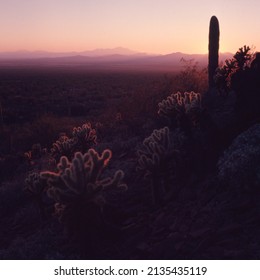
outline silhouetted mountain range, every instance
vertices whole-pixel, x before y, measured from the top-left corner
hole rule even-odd
[[[95,69],[104,69],[125,70],[123,69],[142,70],[179,70],[184,66],[183,59],[187,61],[192,60],[198,62],[198,67],[205,67],[208,62],[208,54],[186,54],[181,52],[177,52],[165,55],[149,54],[137,52],[124,48],[118,47],[120,48],[108,49],[99,49],[81,52],[63,52],[65,53],[57,52],[35,51],[32,52],[24,50],[13,52],[0,52],[0,65],[6,65],[10,66],[15,65],[30,65],[73,66],[77,66],[77,65],[89,67]],[[228,58],[232,57],[232,53],[224,53],[220,55],[220,61],[223,61]]]
[[[118,55],[122,55],[126,56],[133,55],[141,56],[146,55],[146,54],[120,47],[116,47],[118,48],[106,49],[98,49],[86,51],[78,52],[51,52],[39,50],[35,51],[21,50],[10,52],[0,52],[0,59],[18,59],[39,58],[49,58],[66,57],[79,56],[96,57],[103,56]]]

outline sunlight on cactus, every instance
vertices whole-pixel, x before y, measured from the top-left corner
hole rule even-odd
[[[143,149],[138,150],[137,153],[139,158],[138,161],[138,165],[137,169],[140,170],[144,170],[149,174],[153,172],[161,163],[167,155],[169,151],[169,127],[165,127],[159,130],[154,130],[152,134],[143,141]]]
[[[227,92],[231,89],[231,79],[232,77],[236,72],[245,70],[250,68],[252,62],[255,58],[255,54],[252,49],[248,46],[244,45],[243,47],[239,48],[239,49],[233,57],[233,58],[225,60],[225,62],[221,67],[217,68],[214,78],[216,84],[219,90],[223,90]]]
[[[75,140],[72,138],[70,138],[65,135],[61,135],[58,140],[54,143],[52,145],[51,151],[51,155],[56,159],[58,160],[61,156],[65,156],[70,157],[73,155],[75,146]]]
[[[239,48],[239,49],[234,56],[234,58],[237,64],[237,67],[240,69],[245,69],[245,68],[250,66],[250,62],[252,61],[253,53],[250,52],[251,48],[248,46],[244,45],[243,47]]]
[[[201,106],[201,97],[200,93],[196,93],[192,91],[193,92],[186,92],[182,93],[180,92],[174,93],[169,96],[161,102],[158,105],[159,108],[158,113],[160,116],[164,116],[170,118],[187,113],[191,110],[195,108],[200,108]]]
[[[83,124],[82,127],[73,128],[73,132],[72,133],[75,140],[77,146],[78,146],[83,150],[81,151],[85,151],[90,148],[90,146],[97,143],[97,139],[96,130],[92,128],[91,123],[85,123],[87,124]]]
[[[173,183],[172,179],[176,174],[176,163],[179,157],[179,151],[173,147],[169,137],[169,130],[168,126],[158,130],[154,130],[152,134],[148,137],[144,139],[143,143],[142,148],[137,151],[138,161],[137,170],[144,172],[145,177],[151,179],[151,192],[153,203],[156,204],[161,203],[164,199],[166,194],[173,190]],[[177,146],[179,141],[176,141]],[[179,135],[175,138],[177,139]]]
[[[90,123],[86,123],[79,127],[74,127],[72,133],[72,138],[70,138],[65,134],[61,134],[58,140],[52,145],[51,152],[52,156],[57,160],[59,160],[61,156],[65,156],[71,159],[75,152],[79,151],[84,152],[86,152],[91,146],[96,144],[97,143],[97,139],[96,130],[92,128]]]
[[[120,170],[116,171],[112,178],[108,177],[102,178],[102,170],[106,167],[112,156],[112,152],[108,149],[103,151],[100,156],[94,149],[90,149],[87,153],[83,154],[80,152],[76,152],[71,162],[66,156],[61,157],[59,164],[57,165],[58,171],[57,173],[53,172],[42,172],[40,177],[46,179],[49,185],[48,194],[56,203],[55,206],[56,213],[61,219],[66,211],[74,207],[77,207],[80,202],[89,203],[94,203],[102,207],[105,201],[104,194],[103,196],[104,191],[112,188],[125,190],[128,187],[122,181],[124,176],[124,172]]]

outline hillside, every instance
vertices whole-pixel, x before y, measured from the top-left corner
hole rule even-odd
[[[179,52],[165,55],[156,55],[141,53],[136,53],[136,52],[121,48],[117,48],[115,49],[104,49],[74,53],[60,53],[38,52],[30,52],[24,51],[8,53],[0,53],[0,66],[5,67],[28,66],[34,66],[45,67],[49,66],[56,67],[67,66],[74,67],[79,65],[87,69],[127,71],[127,70],[148,71],[157,71],[174,72],[182,70],[185,64],[182,60],[190,61],[192,60],[198,63],[198,66],[202,68],[207,66],[208,58],[206,54],[187,54]],[[220,61],[224,61],[233,56],[229,53],[225,53],[220,55]]]

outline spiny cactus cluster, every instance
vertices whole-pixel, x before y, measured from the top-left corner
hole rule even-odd
[[[126,189],[127,185],[122,182],[124,175],[123,171],[119,170],[111,177],[102,178],[102,172],[112,157],[112,152],[108,149],[103,151],[100,156],[94,149],[90,149],[87,153],[76,152],[71,162],[66,156],[61,157],[59,164],[57,166],[59,172],[42,172],[40,177],[46,179],[49,187],[48,194],[55,202],[56,213],[63,221],[67,214],[77,207],[79,203],[94,203],[100,205],[101,209],[104,202],[104,197],[103,193],[105,190],[113,188]]]
[[[89,122],[80,127],[75,127],[72,133],[72,137],[68,137],[65,133],[61,133],[59,138],[52,146],[50,153],[46,153],[44,157],[39,158],[38,172],[30,173],[25,180],[25,190],[30,193],[39,206],[43,217],[45,218],[46,203],[53,206],[57,215],[66,225],[67,229],[71,227],[74,233],[78,231],[74,227],[85,223],[82,220],[87,217],[89,224],[96,226],[95,217],[102,221],[102,213],[105,200],[105,191],[113,188],[118,190],[123,189],[125,190],[127,186],[122,181],[125,173],[121,170],[114,172],[112,177],[105,176],[102,170],[106,167],[112,156],[111,150],[104,150],[101,155],[90,147],[97,143],[97,138],[96,131]],[[28,153],[28,157],[35,154],[39,155],[40,146],[36,144],[33,150]],[[54,164],[50,165],[45,162],[51,159]]]
[[[216,70],[216,73],[214,77],[215,82],[218,89],[221,89],[227,92],[230,88],[231,84],[231,77],[233,73],[234,73],[236,68],[236,64],[235,60],[225,60],[225,64],[221,67]]]
[[[73,133],[72,131],[73,139],[75,139],[75,143],[80,149],[81,147],[81,151],[84,152],[89,149],[90,146],[97,143],[97,139],[96,130],[92,128],[91,124],[89,123],[85,123],[87,124],[83,124],[82,127],[73,128]]]
[[[64,135],[61,135],[57,141],[52,144],[51,153],[51,154],[55,159],[59,159],[62,156],[66,156],[70,158],[73,154],[75,145],[75,141],[72,137],[72,139],[67,136],[63,134]]]
[[[239,48],[239,49],[234,56],[234,59],[237,65],[237,68],[243,70],[247,67],[249,67],[249,63],[251,62],[252,58],[252,54],[250,52],[251,48],[248,46],[244,45],[243,47]]]
[[[200,93],[196,93],[192,91],[193,92],[186,92],[182,93],[180,92],[174,93],[170,95],[165,99],[158,104],[159,109],[158,112],[159,116],[164,116],[168,118],[180,118],[182,115],[187,114],[193,110],[197,108],[201,108],[201,97]]]
[[[245,70],[249,68],[255,56],[251,51],[250,47],[245,45],[239,49],[233,57],[232,59],[227,59],[222,67],[219,67],[216,71],[214,79],[218,89],[227,91],[231,89],[231,79],[232,77],[236,72]]]
[[[82,127],[77,127],[73,128],[72,137],[73,138],[70,138],[64,134],[62,134],[58,140],[54,143],[51,149],[51,153],[56,160],[59,160],[61,156],[65,156],[69,158],[73,158],[72,157],[76,151],[86,152],[91,146],[96,144],[97,143],[97,139],[96,130],[92,128],[91,123],[87,123],[82,125]]]
[[[172,168],[171,164],[174,159],[175,153],[179,153],[177,151],[172,149],[169,136],[169,130],[168,126],[158,130],[154,130],[152,134],[143,141],[142,148],[137,151],[138,157],[138,163],[137,170],[144,172],[146,178],[150,178],[152,183],[152,197],[153,203],[157,204],[162,201],[166,193],[170,190],[171,184],[170,180],[171,176],[174,171],[168,168]]]
[[[152,174],[160,165],[167,155],[169,151],[170,144],[168,143],[170,142],[169,137],[169,130],[168,126],[158,130],[154,130],[152,134],[148,137],[144,139],[142,149],[139,149],[137,152],[139,158],[138,161],[138,165],[137,169],[140,170],[144,170],[146,173],[146,175]]]

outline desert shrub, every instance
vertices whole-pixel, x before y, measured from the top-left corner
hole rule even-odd
[[[218,169],[219,178],[225,183],[233,185],[237,188],[238,186],[249,187],[253,187],[256,183],[259,184],[260,175],[259,171],[260,165],[260,125],[258,124],[253,126],[244,132],[237,136],[229,148],[225,151],[223,155],[219,160],[217,165]]]
[[[47,180],[49,188],[47,192],[50,197],[55,201],[55,212],[61,222],[63,222],[69,230],[76,231],[85,227],[99,227],[102,222],[102,212],[105,202],[105,192],[110,189],[117,188],[125,190],[126,186],[122,181],[124,175],[123,171],[119,170],[115,172],[112,177],[103,177],[103,169],[106,167],[112,156],[112,152],[109,150],[104,150],[100,156],[94,149],[90,149],[87,153],[76,152],[71,162],[67,157],[62,156],[57,166],[57,172],[42,172],[40,176]]]
[[[192,59],[193,60],[186,60],[182,57],[181,61],[183,64],[184,69],[175,77],[175,90],[178,91],[187,91],[202,92],[202,93],[206,92],[208,85],[208,79],[207,68],[200,68],[197,62]]]
[[[40,143],[42,147],[47,147],[51,145],[61,130],[67,132],[75,124],[75,120],[64,118],[59,118],[52,115],[47,114],[35,119],[32,123],[26,123],[19,125],[11,125],[5,128],[4,139],[2,140],[3,144],[3,149],[9,153],[23,152],[27,150],[31,149],[32,145],[36,143]]]
[[[56,117],[52,115],[48,114],[45,114],[36,119],[30,126],[29,129],[31,132],[31,136],[33,143],[41,143],[41,145],[45,146],[49,146],[53,140],[60,130],[61,129],[62,129],[60,125],[60,120]]]

